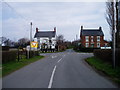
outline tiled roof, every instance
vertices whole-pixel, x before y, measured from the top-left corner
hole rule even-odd
[[[49,37],[50,38],[55,37],[56,32],[54,31],[38,31],[40,32],[36,32],[34,37],[36,38],[39,37]]]
[[[81,35],[84,36],[99,36],[97,35],[102,36],[104,35],[102,31],[103,30],[95,29],[85,29],[81,30]]]

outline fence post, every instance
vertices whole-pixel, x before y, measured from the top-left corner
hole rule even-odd
[[[19,60],[19,47],[18,49],[18,62]]]

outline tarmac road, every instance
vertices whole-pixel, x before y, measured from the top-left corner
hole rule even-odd
[[[117,88],[117,86],[115,85],[109,80],[95,72],[90,66],[86,64],[84,60],[85,58],[93,56],[93,54],[91,53],[77,53],[72,50],[73,49],[69,49],[64,52],[54,53],[50,53],[40,54],[47,56],[41,60],[35,62],[20,69],[3,78],[3,88]]]

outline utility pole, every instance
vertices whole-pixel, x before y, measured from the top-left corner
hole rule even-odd
[[[77,33],[76,35],[76,41],[78,38]]]
[[[29,24],[31,25],[30,30],[30,49],[31,51],[31,47],[32,37],[32,22]]]
[[[114,20],[115,22],[115,17],[114,12],[115,14],[114,8],[115,4],[114,6],[115,2],[114,0],[113,0],[112,4],[111,2],[113,12],[112,15],[113,19],[112,20],[113,25],[112,23],[113,27],[112,25],[112,30],[113,40],[112,38],[113,46],[112,51],[113,57],[112,55],[113,59],[112,57],[113,61],[113,67],[114,69],[116,65],[115,56],[115,24]]]

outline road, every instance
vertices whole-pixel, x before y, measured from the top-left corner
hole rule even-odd
[[[116,86],[110,81],[104,77],[95,72],[84,60],[85,58],[93,56],[93,54],[91,53],[77,53],[72,50],[73,49],[69,49],[64,52],[56,53],[51,53],[41,54],[46,56],[45,58],[35,62],[18,70],[3,78],[3,88],[116,88]]]

